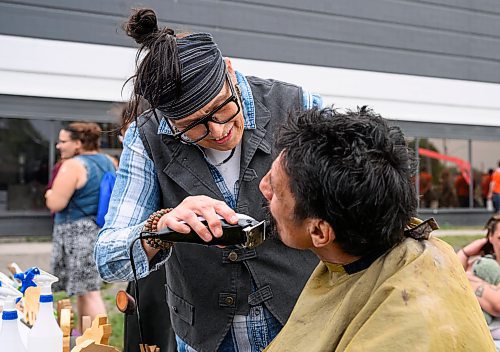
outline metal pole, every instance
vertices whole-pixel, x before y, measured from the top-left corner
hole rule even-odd
[[[53,167],[55,163],[55,157],[56,151],[55,153],[56,136],[58,132],[59,131],[55,131],[55,121],[50,121],[51,125],[51,131],[49,143],[49,165],[48,169],[49,175],[49,180],[51,180]]]
[[[419,146],[419,137],[415,137],[415,148],[416,164],[415,183],[417,198],[418,202],[417,203],[417,209],[420,209],[420,195],[419,182],[420,174],[419,176],[420,169],[419,164],[420,166]]]
[[[469,189],[469,208],[473,208],[474,204],[474,184],[473,173],[472,146],[472,140],[468,139],[468,157],[470,165],[469,176],[470,180]]]

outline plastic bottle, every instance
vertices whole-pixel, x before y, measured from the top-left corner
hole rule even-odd
[[[0,281],[0,298],[3,302],[2,323],[2,327],[0,333],[0,351],[19,352],[28,352],[22,341],[19,331],[18,324],[18,316],[16,308],[16,300],[22,297],[21,293],[11,286]]]
[[[39,269],[40,273],[35,276],[33,280],[37,286],[41,287],[40,306],[37,317],[28,337],[28,352],[62,352],[63,346],[63,334],[54,316],[53,307],[53,297],[51,287],[53,283],[58,281],[58,278]]]

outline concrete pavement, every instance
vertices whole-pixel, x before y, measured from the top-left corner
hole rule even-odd
[[[441,229],[433,231],[432,234],[437,237],[448,236],[483,236],[487,233],[484,229],[480,228],[465,228],[461,229]]]
[[[50,262],[52,246],[51,242],[14,242],[10,243],[0,243],[0,271],[7,273],[7,265],[12,262],[16,262],[22,270],[26,269],[33,266],[37,266],[46,271],[50,271]]]

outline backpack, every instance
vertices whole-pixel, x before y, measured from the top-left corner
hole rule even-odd
[[[111,171],[106,171],[101,180],[99,188],[99,196],[97,213],[95,222],[99,227],[103,227],[105,222],[105,216],[108,211],[111,195],[116,178],[116,173]]]
[[[108,212],[109,204],[113,188],[115,183],[116,177],[116,171],[105,171],[101,165],[93,160],[89,159],[95,165],[102,171],[104,172],[99,185],[99,194],[97,212],[95,222],[98,226],[102,228],[105,222],[105,216]],[[85,216],[89,216],[76,202],[72,203],[83,212]]]

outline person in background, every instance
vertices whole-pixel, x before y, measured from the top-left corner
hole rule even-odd
[[[62,289],[66,291],[68,295],[76,295],[80,329],[82,316],[90,316],[92,320],[99,314],[105,313],[105,307],[100,292],[100,279],[96,269],[92,253],[99,229],[95,222],[99,193],[100,180],[104,174],[109,171],[114,172],[115,168],[112,161],[107,155],[99,153],[99,142],[101,131],[100,127],[94,123],[74,122],[59,131],[59,140],[56,147],[61,153],[61,158],[65,159],[53,183],[52,188],[47,191],[45,195],[47,207],[55,214],[54,219],[52,259],[51,264],[53,273],[59,278],[59,282],[55,285],[54,290]]]
[[[479,239],[472,242],[461,249],[457,253],[458,257],[467,273],[470,283],[488,322],[493,336],[496,340],[500,340],[500,261],[500,214],[494,214],[487,222],[485,226],[487,232],[485,238]]]
[[[47,184],[45,191],[46,192],[52,188],[55,179],[64,161],[77,155],[78,149],[76,143],[70,143],[60,144],[57,146],[60,156],[59,160],[54,165],[51,171],[50,178]],[[52,216],[56,213],[51,212]]]
[[[486,173],[481,176],[481,192],[483,204],[484,207],[487,207],[488,193],[489,195],[490,185],[491,181],[494,170],[490,168],[487,173]]]
[[[432,202],[435,198],[433,190],[432,179],[432,175],[428,171],[427,167],[423,166],[421,169],[419,177],[419,181],[420,203],[420,207],[425,208],[431,207]]]
[[[439,207],[444,208],[450,208],[456,206],[456,200],[451,181],[450,173],[449,169],[444,168],[442,171],[440,177],[440,189],[438,203],[439,201]]]
[[[455,178],[454,186],[456,191],[456,195],[458,200],[458,206],[461,207],[469,207],[469,184],[463,175],[460,171]]]
[[[479,306],[468,286],[466,276],[452,248],[444,242],[428,235],[438,226],[433,219],[423,222],[414,218],[418,201],[412,181],[414,161],[401,130],[395,126],[389,126],[383,118],[364,108],[342,114],[330,109],[308,111],[291,116],[279,131],[276,149],[282,151],[261,183],[260,188],[267,200],[281,240],[289,247],[314,252],[321,260],[303,290],[285,326],[265,351],[269,352],[364,351],[453,351],[457,352],[496,351]]]
[[[59,171],[61,166],[65,159],[61,157],[54,165],[51,171],[50,177],[46,187],[46,191],[52,188],[53,183]],[[69,157],[72,157],[76,155],[77,154],[74,154]],[[60,151],[60,154],[62,154],[62,151]]]
[[[488,199],[491,199],[493,203],[494,211],[496,213],[500,212],[500,162],[499,160],[497,169],[493,172],[490,184],[490,189],[488,195]]]
[[[205,241],[222,236],[222,226],[218,214],[231,224],[238,222],[238,212],[260,220],[266,219],[265,200],[258,191],[259,181],[269,169],[274,158],[271,140],[276,129],[290,111],[297,111],[321,103],[319,98],[292,84],[273,80],[246,76],[235,70],[230,59],[224,57],[209,33],[176,33],[172,29],[159,27],[155,12],[150,9],[137,9],[126,24],[126,32],[140,44],[139,62],[134,80],[134,93],[148,101],[152,109],[134,120],[125,134],[124,148],[105,226],[101,231],[96,245],[95,256],[101,276],[108,281],[131,280],[133,276],[130,261],[129,247],[134,243],[132,251],[138,277],[143,278],[160,266],[166,265],[166,299],[179,351],[259,351],[267,345],[286,321],[296,299],[317,261],[312,254],[289,249],[274,237],[254,249],[244,248],[231,249],[179,243],[136,241],[142,229],[159,230],[167,227],[181,233],[188,233],[192,229]],[[209,226],[204,226],[197,216],[205,218]]]

